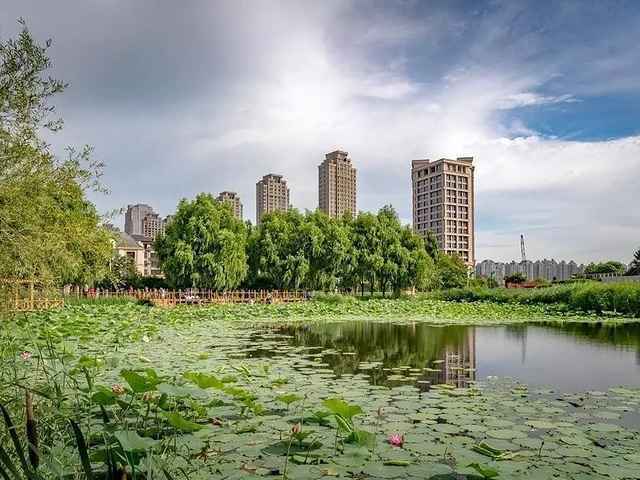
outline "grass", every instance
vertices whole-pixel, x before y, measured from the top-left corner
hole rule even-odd
[[[640,284],[632,283],[608,283],[586,282],[585,283],[562,285],[533,289],[503,289],[469,288],[430,292],[421,294],[420,298],[427,299],[460,302],[489,302],[497,304],[540,305],[556,306],[560,310],[567,309],[573,311],[601,315],[609,313],[621,314],[629,317],[640,318]]]

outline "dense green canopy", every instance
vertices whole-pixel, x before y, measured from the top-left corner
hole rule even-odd
[[[264,216],[261,224],[251,232],[248,245],[250,277],[263,286],[284,289],[294,289],[331,290],[335,288],[364,290],[366,285],[371,290],[378,289],[384,294],[389,291],[397,293],[406,288],[428,288],[434,285],[436,279],[434,263],[427,253],[423,239],[408,226],[402,226],[395,211],[387,205],[377,215],[361,212],[355,218],[349,215],[336,219],[321,212],[302,214],[296,211],[274,212]]]
[[[247,272],[247,261],[245,249],[246,241],[246,228],[242,221],[235,218],[230,205],[216,200],[211,194],[201,193],[192,202],[182,199],[175,214],[167,225],[164,234],[157,238],[155,246],[160,264],[170,285],[177,288],[200,287],[219,290],[236,288],[244,279]]]
[[[617,261],[607,261],[609,262],[595,263],[591,263],[585,267],[584,273],[589,274],[615,274],[620,275],[624,273],[627,267],[622,263]]]
[[[44,132],[57,132],[62,126],[62,121],[55,116],[54,107],[49,103],[52,97],[66,88],[64,82],[44,75],[51,63],[45,53],[49,45],[42,46],[35,43],[25,26],[17,38],[0,42],[0,278],[32,279],[46,285],[58,285],[69,282],[83,283],[91,282],[105,274],[113,250],[108,233],[99,226],[99,217],[94,206],[86,199],[86,191],[97,188],[97,172],[101,165],[89,160],[89,147],[78,153],[70,149],[67,160],[61,160],[51,153],[48,144],[40,135]]]

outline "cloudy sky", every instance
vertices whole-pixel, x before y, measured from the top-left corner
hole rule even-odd
[[[629,262],[640,241],[640,3],[636,0],[491,1],[345,0],[188,0],[3,0],[0,4],[0,34],[3,41],[17,33],[21,16],[39,42],[51,38],[52,74],[69,81],[69,90],[55,100],[59,114],[65,119],[65,129],[52,139],[52,149],[62,154],[66,146],[94,145],[94,157],[107,163],[103,181],[112,194],[94,199],[103,212],[135,203],[151,203],[162,216],[172,213],[179,199],[203,192],[238,191],[244,203],[245,218],[255,219],[255,184],[265,173],[282,173],[290,185],[292,203],[300,210],[317,208],[317,166],[328,151],[347,150],[358,170],[358,209],[372,212],[392,203],[406,223],[411,221],[411,159],[473,156],[476,167],[476,258],[507,261],[519,258],[519,236],[525,234],[529,259],[556,258],[583,262],[613,259]]]

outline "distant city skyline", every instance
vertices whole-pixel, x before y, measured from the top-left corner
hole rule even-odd
[[[65,147],[94,146],[93,158],[106,164],[101,183],[112,192],[109,196],[90,195],[101,212],[110,212],[136,202],[152,204],[159,213],[173,213],[180,198],[193,198],[199,193],[232,190],[244,200],[244,218],[255,219],[254,184],[266,172],[281,172],[291,186],[291,204],[302,211],[317,208],[317,166],[322,154],[339,148],[350,152],[358,165],[358,209],[375,212],[385,204],[393,204],[405,224],[412,221],[412,201],[407,169],[411,159],[473,155],[476,168],[476,258],[519,259],[519,235],[525,234],[530,258],[573,258],[579,262],[617,260],[628,262],[640,243],[640,210],[634,207],[640,186],[640,73],[640,10],[636,2],[524,1],[397,2],[251,1],[216,2],[193,0],[187,4],[141,0],[127,3],[24,0],[0,1],[0,33],[5,40],[18,34],[22,17],[38,42],[52,38],[50,74],[69,82],[69,90],[51,100],[65,123],[63,130],[45,138],[54,154],[66,159]]]

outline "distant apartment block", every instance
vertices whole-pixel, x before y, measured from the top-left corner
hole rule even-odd
[[[240,198],[236,192],[226,191],[222,191],[217,198],[219,201],[227,203],[231,205],[234,213],[234,215],[237,219],[242,220],[243,218],[243,205],[240,200]]]
[[[543,278],[547,280],[564,280],[572,278],[575,275],[583,272],[585,268],[584,264],[579,265],[574,261],[560,261],[544,259],[536,261],[527,260],[523,263],[514,261],[507,263],[490,260],[484,260],[476,265],[476,275],[488,278],[493,278],[501,284],[504,283],[504,277],[508,275],[512,275],[520,272],[524,272],[530,281],[536,278]]]
[[[458,254],[469,267],[475,266],[474,214],[474,174],[473,157],[460,157],[456,159],[441,159],[433,161],[426,159],[412,161],[413,225],[413,230],[425,237],[430,230],[437,235],[439,250],[447,254]]]
[[[137,204],[135,205],[129,205],[125,214],[125,233],[132,235],[137,235],[147,237],[154,241],[158,234],[163,233],[168,218],[163,220],[153,209],[150,205],[144,204]]]
[[[348,157],[348,152],[337,150],[325,155],[325,159],[318,167],[319,197],[319,208],[332,218],[340,217],[346,212],[351,212],[355,217],[356,213],[356,169],[351,165],[351,161]]]
[[[272,173],[264,176],[260,181],[256,183],[256,224],[260,224],[263,214],[280,210],[288,210],[290,203],[290,191],[282,175]]]

